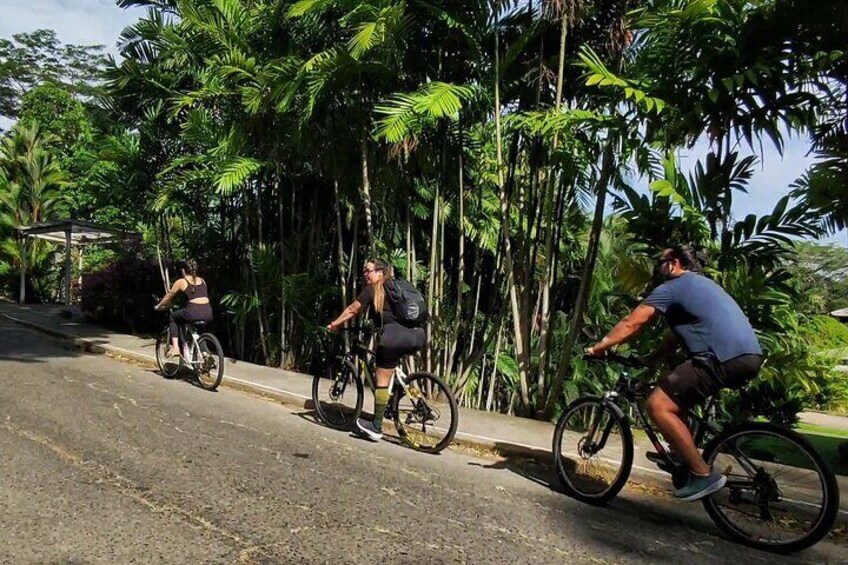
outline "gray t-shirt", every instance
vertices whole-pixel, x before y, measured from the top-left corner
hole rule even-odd
[[[690,355],[711,352],[721,363],[739,356],[749,354],[762,355],[762,350],[751,325],[738,305],[717,283],[699,274],[688,272],[659,286],[645,299],[644,304],[651,306],[662,312],[671,329],[683,343]]]

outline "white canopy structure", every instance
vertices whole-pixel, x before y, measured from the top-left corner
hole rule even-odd
[[[76,247],[81,247],[92,244],[127,243],[140,240],[140,234],[86,221],[67,219],[51,222],[41,223],[30,226],[21,226],[17,228],[19,236],[23,242],[21,263],[19,303],[25,302],[25,282],[27,242],[30,238],[39,239],[65,246],[65,273],[63,293],[65,305],[70,306],[71,272],[71,248]]]

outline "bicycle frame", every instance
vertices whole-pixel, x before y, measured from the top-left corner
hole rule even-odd
[[[358,339],[354,339],[351,343],[346,340],[346,353],[341,358],[360,368],[365,375],[365,381],[373,393],[376,388],[375,375],[376,369],[374,361],[375,359],[375,352],[368,347],[364,342]],[[388,388],[392,391],[396,382],[406,391],[408,391],[408,385],[406,380],[408,376],[399,364],[394,371]],[[360,331],[359,328],[350,328],[341,331],[352,332]]]
[[[630,372],[624,369],[613,390],[605,392],[602,396],[601,403],[605,406],[613,404],[628,415],[628,424],[644,431],[652,445],[663,461],[663,464],[657,464],[662,469],[673,474],[681,464],[671,456],[670,450],[660,438],[656,429],[647,416],[643,403],[647,397],[645,391],[653,387],[649,384],[633,387]],[[701,446],[707,434],[717,435],[721,430],[715,423],[715,409],[717,405],[717,397],[711,397],[700,414],[693,409],[686,410],[685,416],[696,445]],[[615,423],[610,421],[605,428],[599,442],[592,446],[598,451],[603,449]],[[603,411],[596,415],[590,427],[588,438],[592,441],[596,434]],[[633,418],[634,408],[637,418]],[[622,409],[624,403],[627,410]]]
[[[193,327],[191,327],[187,324],[178,325],[179,328],[178,343],[180,347],[180,355],[187,364],[194,365],[198,362],[200,355],[198,355],[199,351],[198,341],[199,335]],[[183,354],[183,347],[189,348],[189,355],[187,359]]]
[[[356,366],[358,362],[362,364],[365,382],[373,392],[376,390],[374,360],[375,353],[370,349],[361,343],[355,342],[351,347],[345,358]],[[409,394],[409,388],[406,379],[409,377],[399,364],[395,369],[393,373],[388,387],[390,391],[394,391],[395,384],[399,385],[403,389],[406,394]]]

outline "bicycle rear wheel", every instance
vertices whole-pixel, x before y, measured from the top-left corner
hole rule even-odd
[[[194,364],[197,377],[201,387],[212,392],[220,385],[223,376],[224,368],[224,357],[221,345],[217,338],[213,334],[207,333],[199,336],[197,344],[199,355]]]
[[[364,395],[363,383],[355,366],[349,361],[345,359],[336,359],[313,377],[312,392],[312,400],[319,419],[329,427],[340,430],[350,430],[361,413]]]
[[[157,336],[155,350],[155,354],[158,368],[164,377],[169,378],[173,378],[179,371],[182,364],[182,360],[181,356],[171,357],[166,356],[171,346],[170,329],[166,326],[162,332]]]
[[[570,496],[584,502],[601,505],[616,496],[624,486],[629,476],[633,460],[633,443],[631,430],[626,418],[618,406],[594,397],[579,398],[569,405],[561,416],[556,425],[552,448],[556,470],[565,492]]]
[[[811,546],[825,536],[833,525],[839,508],[839,494],[835,476],[817,451],[800,435],[790,430],[763,423],[750,423],[737,428],[727,430],[714,439],[703,452],[705,461],[727,477],[726,487],[702,501],[711,518],[724,533],[746,545],[779,553],[791,553]]]
[[[420,372],[407,376],[407,389],[396,386],[391,403],[392,416],[400,438],[408,445],[416,450],[429,453],[437,453],[448,447],[457,430],[459,415],[455,398],[445,383],[438,377],[430,373]]]

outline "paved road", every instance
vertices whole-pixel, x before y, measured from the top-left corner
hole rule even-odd
[[[828,542],[789,560],[742,548],[722,539],[697,505],[685,505],[640,489],[628,489],[611,508],[599,509],[580,504],[548,488],[548,468],[527,463],[491,460],[453,451],[437,456],[418,454],[388,442],[374,444],[318,426],[309,414],[297,413],[277,404],[230,390],[208,393],[185,382],[165,380],[150,371],[101,357],[79,356],[18,327],[0,322],[0,560],[4,563],[531,563],[732,562],[759,563],[838,562],[848,554],[846,546]]]

